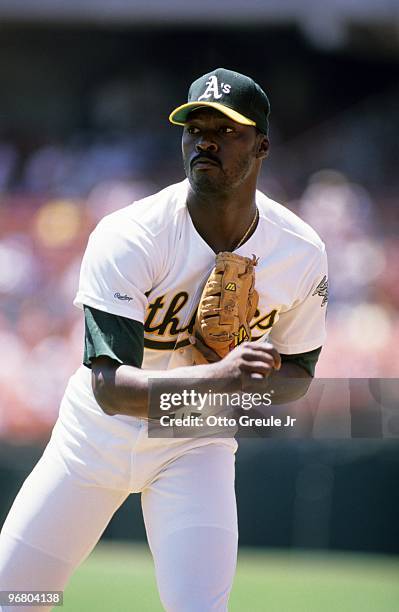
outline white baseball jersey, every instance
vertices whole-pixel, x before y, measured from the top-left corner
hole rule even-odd
[[[143,368],[166,369],[193,363],[188,336],[203,287],[215,263],[215,253],[195,229],[186,205],[189,182],[185,180],[104,217],[92,233],[82,263],[79,289],[74,304],[80,307],[85,305],[144,323],[144,353]],[[234,252],[250,258],[254,253],[259,259],[255,272],[256,276],[255,287],[259,294],[259,306],[251,323],[252,339],[264,339],[268,336],[281,354],[295,354],[309,351],[321,346],[325,339],[325,313],[327,266],[324,244],[313,229],[289,210],[257,191],[256,200],[259,211],[259,224],[249,240]]]

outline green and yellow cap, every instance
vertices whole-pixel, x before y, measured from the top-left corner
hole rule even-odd
[[[187,103],[179,106],[173,110],[169,117],[170,122],[177,125],[185,125],[189,114],[194,110],[205,107],[214,108],[240,124],[256,126],[260,131],[267,135],[268,131],[268,119],[270,111],[270,104],[267,96],[261,87],[251,78],[240,73],[222,68],[217,68],[194,81],[190,86]]]

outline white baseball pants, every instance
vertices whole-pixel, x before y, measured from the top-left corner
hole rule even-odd
[[[237,542],[237,522],[234,483],[234,457],[236,442],[231,439],[150,439],[145,420],[126,417],[109,417],[87,396],[84,408],[73,394],[67,392],[61,406],[60,416],[44,454],[22,487],[5,522],[0,537],[0,590],[49,591],[64,590],[72,573],[93,549],[114,513],[131,492],[142,493],[142,505],[147,535],[154,561],[159,594],[166,612],[225,612],[236,566]],[[44,612],[52,607],[0,607],[1,612]],[[132,592],[131,609],[136,609]]]

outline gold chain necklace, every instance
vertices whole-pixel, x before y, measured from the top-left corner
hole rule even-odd
[[[234,250],[238,249],[245,241],[247,237],[248,236],[258,220],[259,216],[259,212],[257,207],[255,213],[253,220],[245,233],[239,242],[235,247]]]

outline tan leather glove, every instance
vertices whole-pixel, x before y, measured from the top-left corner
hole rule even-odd
[[[201,341],[196,347],[198,351],[202,352],[204,359],[195,359],[195,363],[203,363],[208,362],[205,351],[201,351],[201,344],[211,348],[221,359],[225,356],[236,346],[251,339],[251,332],[249,324],[255,313],[258,303],[258,295],[255,289],[255,273],[254,268],[258,262],[254,254],[252,259],[228,252],[221,252],[216,257],[216,264],[207,281],[201,296],[194,326],[193,335]]]

